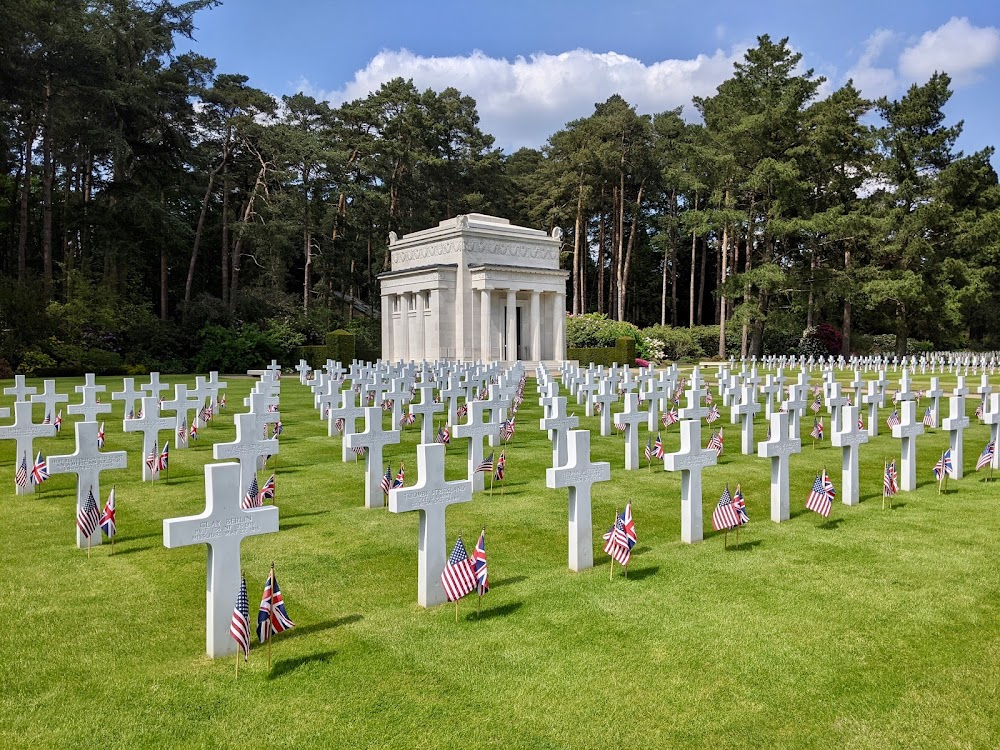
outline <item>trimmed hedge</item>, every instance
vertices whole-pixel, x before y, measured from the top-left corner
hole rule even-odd
[[[327,357],[339,362],[345,367],[350,365],[356,356],[355,335],[343,329],[339,329],[328,334],[326,338],[327,346]]]
[[[583,365],[602,365],[609,367],[616,363],[622,365],[626,364],[634,365],[636,357],[636,340],[631,337],[621,337],[617,339],[615,347],[579,347],[567,349],[567,360],[576,360]]]
[[[328,347],[324,345],[310,345],[296,348],[295,353],[296,365],[298,360],[305,359],[308,364],[315,370],[324,367],[328,358]]]

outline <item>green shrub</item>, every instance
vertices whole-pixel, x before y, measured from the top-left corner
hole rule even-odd
[[[295,363],[297,364],[299,360],[304,359],[313,369],[317,369],[321,368],[325,365],[328,358],[328,347],[324,345],[308,345],[298,347],[295,351]]]
[[[618,338],[614,347],[575,347],[567,349],[567,359],[577,361],[582,365],[602,365],[609,367],[614,364],[625,364],[634,365],[636,358],[635,339],[629,336]]]
[[[705,357],[706,353],[692,329],[656,325],[642,330],[642,334],[646,341],[646,347],[649,358],[655,361],[666,360],[699,359]]]
[[[293,354],[294,346],[290,347],[277,331],[262,331],[256,324],[246,324],[235,330],[217,325],[208,325],[199,332],[201,347],[193,361],[195,370],[202,372],[212,370],[228,373],[237,373],[265,367],[271,360],[288,361]]]
[[[347,330],[339,329],[328,334],[326,338],[327,344],[327,356],[339,362],[344,366],[349,366],[355,358],[355,336]]]
[[[40,376],[45,374],[54,370],[56,366],[56,362],[52,357],[45,353],[37,350],[29,350],[23,354],[17,372],[28,377]]]

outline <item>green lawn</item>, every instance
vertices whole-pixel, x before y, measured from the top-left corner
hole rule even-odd
[[[0,560],[9,585],[6,624],[0,631],[0,746],[98,748],[154,747],[493,748],[994,748],[1000,745],[1000,664],[997,488],[972,471],[989,432],[979,424],[966,431],[965,478],[939,497],[930,470],[948,440],[940,429],[918,439],[920,490],[899,495],[892,511],[881,509],[882,459],[898,454],[898,443],[884,434],[862,450],[862,505],[850,509],[837,502],[828,522],[802,508],[815,473],[826,466],[840,491],[840,451],[826,443],[792,458],[792,520],[779,525],[769,520],[769,460],[739,456],[739,434],[725,416],[727,450],[719,465],[704,472],[706,540],[693,546],[680,543],[679,475],[655,471],[624,472],[621,437],[599,438],[596,419],[580,418],[592,432],[593,458],[612,462],[613,480],[594,488],[595,569],[577,575],[567,570],[567,492],[543,486],[552,451],[542,431],[533,380],[529,380],[508,462],[507,491],[481,494],[448,512],[449,545],[461,530],[470,549],[485,523],[492,587],[477,618],[474,597],[461,602],[457,625],[450,604],[426,611],[416,606],[417,517],[363,509],[362,464],[341,464],[339,438],[329,439],[305,389],[294,377],[283,381],[281,450],[276,479],[282,531],[243,543],[252,619],[272,559],[296,629],[275,638],[271,673],[259,645],[235,682],[233,658],[211,661],[204,654],[206,547],[166,550],[162,545],[162,518],[199,513],[204,505],[204,471],[213,443],[233,439],[232,417],[253,381],[229,378],[228,409],[190,450],[173,452],[169,481],[141,484],[141,435],[121,433],[121,402],[107,425],[107,450],[128,449],[130,468],[102,475],[104,490],[117,485],[119,534],[113,557],[105,545],[90,558],[74,546],[74,476],[62,475],[46,483],[40,496],[13,496],[13,441],[0,441],[0,479],[9,512],[0,530]],[[610,575],[599,537],[628,498],[632,500],[639,541],[628,578]],[[710,511],[726,483],[742,482],[751,519],[738,548],[724,551],[722,535],[711,532]],[[416,425],[386,454],[394,468],[406,461],[408,485],[416,480]],[[72,452],[73,430],[68,418],[61,437],[37,442],[46,455]],[[448,454],[448,478],[465,475],[465,441],[454,440]],[[677,426],[662,431],[668,452],[678,448]],[[59,379],[62,393],[80,380]],[[121,379],[104,378],[109,393]]]

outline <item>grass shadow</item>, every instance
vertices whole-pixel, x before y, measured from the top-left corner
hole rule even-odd
[[[322,511],[299,512],[299,513],[283,515],[282,518],[287,519],[306,517],[316,516],[323,515],[330,513],[330,510],[320,510]]]
[[[660,566],[648,566],[648,567],[636,569],[629,569],[627,573],[627,580],[641,581],[656,574],[660,570]]]
[[[319,633],[358,622],[364,619],[363,615],[355,613],[331,620],[327,620],[309,625],[297,627],[289,632],[282,640],[289,640],[308,635]]]
[[[284,659],[276,662],[269,673],[267,679],[273,680],[290,673],[302,666],[312,663],[324,663],[329,661],[332,657],[336,655],[337,651],[327,651],[319,653],[291,659]]]
[[[288,531],[306,526],[308,525],[304,523],[293,523],[289,524],[284,524],[280,527],[282,531]]]
[[[468,621],[475,621],[484,620],[507,616],[516,612],[523,607],[523,602],[518,601],[482,610],[478,615],[475,611],[470,613],[464,618]]]
[[[836,529],[845,522],[846,519],[842,518],[837,518],[828,520],[818,525],[817,528],[824,530],[832,530]]]
[[[127,555],[139,552],[147,551],[155,548],[155,545],[147,545],[141,546],[131,547],[123,549],[119,547],[115,549],[114,553],[108,556],[115,557],[123,555]]]
[[[741,552],[751,552],[753,549],[762,545],[762,540],[748,540],[728,548],[730,551]]]
[[[527,580],[527,576],[523,575],[516,575],[514,576],[510,576],[490,583],[490,590],[516,584]]]

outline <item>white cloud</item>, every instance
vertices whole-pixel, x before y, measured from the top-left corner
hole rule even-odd
[[[874,99],[894,93],[897,87],[897,80],[895,70],[890,67],[879,66],[879,61],[884,51],[896,38],[895,32],[885,29],[879,29],[869,36],[865,43],[864,49],[855,65],[847,71],[846,78],[851,79],[864,96]]]
[[[941,71],[948,73],[957,85],[973,82],[980,70],[993,64],[1000,58],[1000,29],[993,27],[978,27],[971,24],[967,18],[952,17],[948,22],[934,30],[925,32],[916,44],[905,49],[899,59],[899,71],[909,80],[920,82],[927,80],[934,71]]]
[[[364,97],[395,77],[412,78],[417,89],[454,87],[476,99],[483,129],[497,137],[497,144],[509,152],[521,146],[539,146],[566,122],[591,114],[595,104],[618,92],[641,113],[655,113],[682,105],[688,118],[696,116],[690,102],[693,96],[712,95],[718,85],[732,74],[734,61],[742,58],[745,46],[726,52],[720,50],[690,59],[672,59],[646,64],[635,58],[613,52],[597,53],[582,48],[558,54],[539,53],[511,60],[490,57],[479,50],[467,56],[424,57],[405,50],[380,52],[341,89],[322,93],[303,80],[300,87],[335,104]]]

